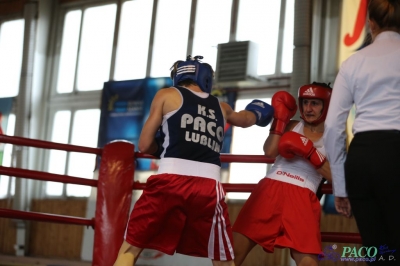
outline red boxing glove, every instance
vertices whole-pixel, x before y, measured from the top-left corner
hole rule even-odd
[[[282,135],[287,125],[291,118],[295,115],[297,111],[297,107],[296,100],[291,94],[285,91],[278,91],[272,96],[271,104],[274,109],[274,119],[270,129],[270,133],[275,134]]]
[[[317,170],[323,165],[327,158],[322,154],[313,146],[313,142],[306,137],[298,133],[293,131],[289,131],[284,134],[283,135],[280,140],[278,147],[279,154],[283,157],[288,159],[292,158],[296,155],[307,159],[314,165]]]

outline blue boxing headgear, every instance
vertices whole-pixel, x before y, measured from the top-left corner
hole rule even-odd
[[[213,74],[214,72],[212,68],[209,64],[200,62],[199,59],[203,59],[203,56],[196,56],[193,58],[188,54],[186,61],[178,61],[174,64],[173,69],[171,73],[171,77],[173,81],[173,85],[177,86],[179,82],[186,80],[191,80],[195,82],[199,86],[201,90],[207,93],[210,93],[212,88]]]

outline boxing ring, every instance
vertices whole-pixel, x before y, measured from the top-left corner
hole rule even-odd
[[[49,181],[89,186],[97,188],[96,208],[95,215],[92,219],[77,217],[36,212],[22,211],[0,208],[0,217],[27,220],[88,226],[94,228],[94,241],[92,265],[112,265],[118,253],[119,248],[122,242],[126,224],[129,217],[133,191],[144,189],[145,183],[134,182],[135,164],[135,159],[139,158],[150,159],[158,159],[150,155],[136,152],[133,143],[121,140],[110,142],[102,148],[94,148],[25,138],[0,135],[0,143],[6,143],[21,146],[93,154],[100,157],[99,175],[97,180],[24,169],[0,166],[0,175],[5,175],[43,181]],[[322,242],[331,242],[361,244],[361,239],[359,233],[321,232]],[[245,155],[221,154],[221,161],[227,163],[272,163],[275,161],[262,155]],[[256,184],[234,184],[222,183],[226,192],[251,192]],[[324,184],[322,188],[322,194],[332,194],[332,185]]]

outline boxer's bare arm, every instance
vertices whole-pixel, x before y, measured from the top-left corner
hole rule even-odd
[[[162,121],[164,115],[179,108],[182,102],[182,98],[178,92],[175,88],[165,88],[158,91],[153,99],[150,109],[149,116],[144,125],[140,136],[139,141],[138,149],[143,153],[151,154],[157,151],[157,145],[154,140],[157,131],[161,125]]]
[[[275,134],[269,134],[263,145],[263,149],[265,156],[269,157],[270,158],[275,158],[279,155],[278,148],[278,144],[281,137],[281,135]],[[285,132],[290,131],[300,122],[296,120],[290,120],[286,127]]]
[[[223,114],[227,122],[234,126],[237,126],[245,128],[254,125],[256,121],[256,119],[255,115],[251,112],[244,110],[243,110],[239,112],[235,112],[230,106],[230,105],[224,102],[220,103],[223,113]]]
[[[154,140],[157,131],[161,124],[162,120],[162,112],[165,96],[160,90],[155,96],[151,104],[149,116],[144,125],[142,129],[141,134],[139,139],[138,148],[140,152],[150,154],[157,150],[157,145]]]
[[[317,169],[317,172],[320,174],[330,183],[332,182],[332,176],[329,162],[327,159],[324,164],[323,164],[321,168]]]

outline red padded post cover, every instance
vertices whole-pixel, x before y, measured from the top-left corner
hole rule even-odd
[[[103,266],[108,265],[112,265],[116,259],[120,247],[122,243],[126,225],[128,220],[132,196],[132,191],[134,179],[135,164],[134,159],[134,145],[126,141],[119,140],[108,143],[103,149],[99,172],[97,194],[95,217],[95,223],[94,244],[92,265]]]

